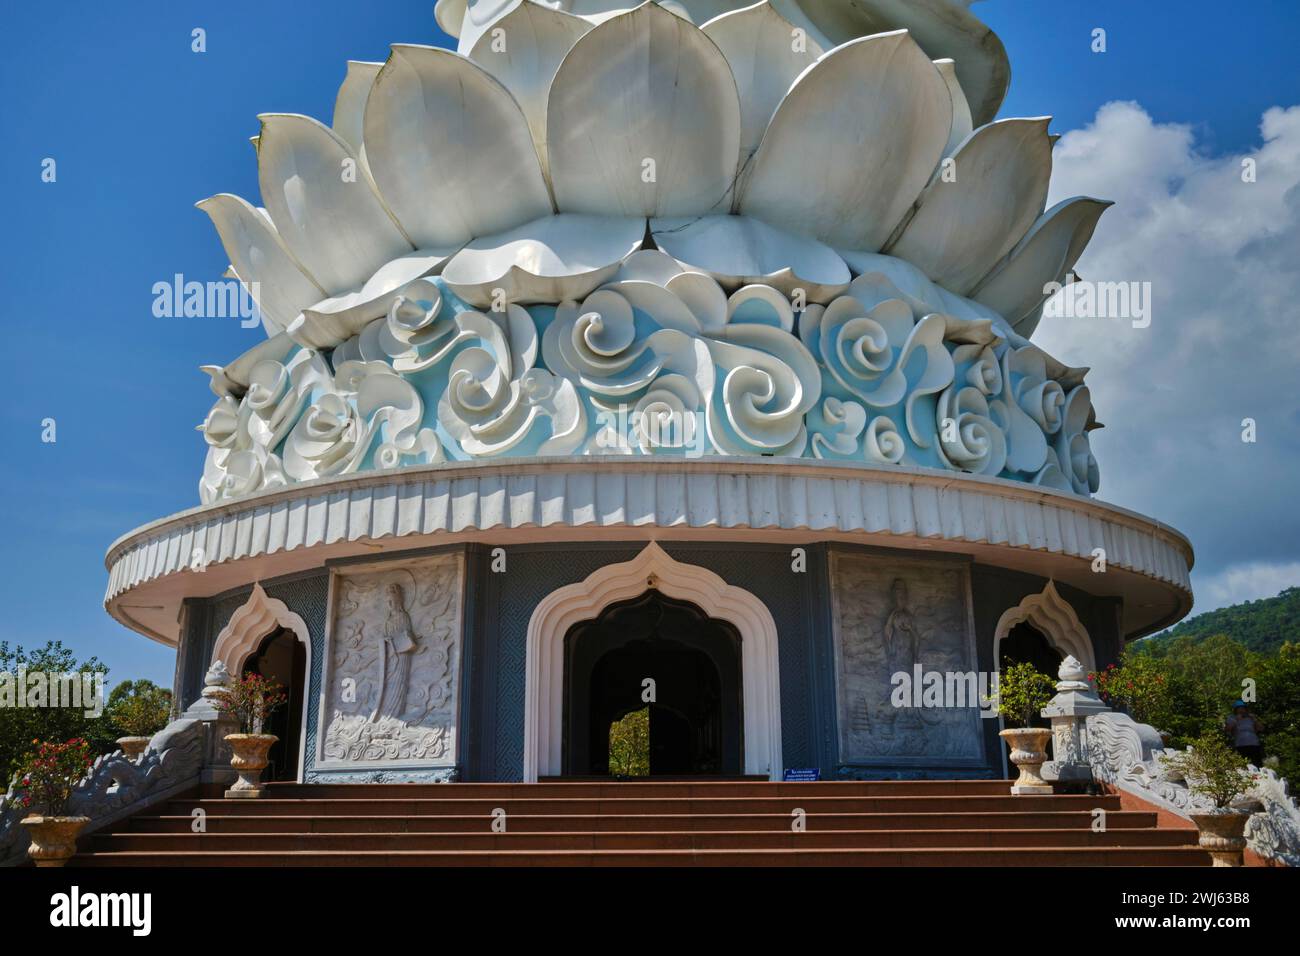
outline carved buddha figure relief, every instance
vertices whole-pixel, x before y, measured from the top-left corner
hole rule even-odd
[[[461,565],[459,556],[445,555],[385,568],[382,564],[336,574],[336,600],[329,636],[328,670],[322,713],[329,716],[319,749],[320,762],[331,765],[388,762],[439,766],[454,763],[458,697],[456,691],[460,644]]]
[[[883,628],[886,654],[892,672],[910,672],[918,657],[918,636],[914,616],[908,604],[907,583],[901,578],[896,578],[892,585],[892,591],[894,606],[885,623]]]
[[[837,680],[837,696],[840,703],[841,760],[847,763],[895,757],[930,757],[977,758],[982,752],[977,706],[971,707],[898,705],[893,694],[901,674],[911,687],[919,667],[922,675],[939,674],[941,680],[974,670],[974,661],[964,569],[855,554],[836,554],[833,559]]]
[[[371,721],[384,717],[400,719],[405,711],[412,656],[418,647],[418,640],[405,607],[405,598],[401,585],[390,581],[385,588],[387,614],[382,634],[382,661],[380,698]]]

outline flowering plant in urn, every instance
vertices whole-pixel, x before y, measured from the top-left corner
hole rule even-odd
[[[233,716],[239,723],[242,733],[226,735],[224,739],[232,747],[231,765],[238,773],[238,780],[225,794],[227,798],[253,798],[261,796],[260,775],[267,765],[269,749],[279,740],[276,736],[262,732],[265,720],[275,709],[287,700],[282,685],[255,673],[249,673],[229,687],[214,695],[218,709]]]
[[[261,734],[266,718],[277,708],[288,701],[283,686],[256,673],[247,673],[233,684],[214,696],[219,710],[231,716],[238,721],[242,734]]]
[[[1051,701],[1055,686],[1051,678],[1038,671],[1029,662],[1008,665],[999,676],[996,694],[998,712],[1006,722],[1014,725],[1001,731],[1000,736],[1006,740],[1011,749],[1009,758],[1021,773],[1010,791],[1014,794],[1049,794],[1053,788],[1039,775],[1039,770],[1047,758],[1046,747],[1051,735],[1051,729],[1030,727],[1032,719]]]
[[[17,804],[33,812],[21,822],[29,831],[32,840],[27,854],[37,866],[61,866],[75,853],[77,835],[89,821],[86,817],[66,816],[73,789],[91,767],[90,743],[82,738],[74,738],[64,742],[32,740],[35,749],[20,761],[17,776]]]
[[[32,740],[35,749],[21,760],[17,774],[21,790],[17,802],[24,807],[48,816],[57,817],[65,814],[74,786],[91,766],[90,743],[82,738],[74,738],[65,742],[59,742]]]
[[[1209,733],[1193,741],[1187,750],[1162,755],[1161,763],[1185,777],[1190,791],[1209,798],[1215,806],[1211,812],[1194,812],[1189,815],[1200,831],[1199,845],[1210,853],[1215,866],[1241,866],[1246,842],[1243,834],[1252,811],[1263,808],[1254,800],[1241,800],[1250,790],[1257,778],[1245,758],[1231,749],[1220,734]]]

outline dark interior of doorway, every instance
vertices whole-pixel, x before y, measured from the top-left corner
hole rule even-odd
[[[699,608],[651,589],[635,599],[610,606],[595,619],[573,626],[565,640],[564,773],[573,776],[610,776],[610,728],[629,714],[648,708],[648,775],[653,776],[739,775],[743,764],[739,633],[730,624],[709,617]]]
[[[1001,641],[999,647],[999,671],[1004,671],[1009,664],[1028,663],[1041,673],[1046,674],[1055,682],[1063,658],[1051,645],[1040,631],[1028,623],[1022,622],[1014,627]],[[1048,727],[1049,721],[1038,714],[1030,725]]]
[[[306,653],[304,645],[291,631],[281,628],[264,639],[256,653],[249,658],[243,669],[243,674],[256,673],[283,685],[288,700],[270,715],[263,729],[279,738],[269,751],[267,768],[261,778],[267,781],[297,781],[301,729],[306,686]]]

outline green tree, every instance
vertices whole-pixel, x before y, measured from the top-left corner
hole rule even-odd
[[[1267,757],[1277,757],[1279,764],[1277,771],[1295,786],[1300,784],[1300,644],[1284,643],[1274,656],[1262,657],[1257,661],[1255,675],[1257,701],[1251,706],[1262,723],[1264,751]]]
[[[1167,730],[1174,716],[1171,706],[1171,679],[1167,660],[1136,651],[1131,646],[1122,654],[1120,663],[1090,676],[1103,700],[1112,706],[1123,709],[1136,721],[1154,726],[1159,730]]]
[[[633,777],[648,776],[650,772],[649,759],[649,708],[646,707],[629,713],[619,720],[611,723],[609,733],[609,772],[615,776]]]
[[[1223,723],[1231,708],[1231,703],[1242,694],[1244,681],[1258,669],[1259,657],[1226,635],[1214,635],[1201,640],[1183,636],[1150,648],[1139,645],[1134,654],[1148,653],[1161,662],[1168,680],[1167,725],[1158,729],[1171,733],[1173,746],[1181,748],[1194,739],[1213,732],[1222,733]]]
[[[1184,635],[1162,642],[1140,642],[1126,651],[1125,660],[1146,658],[1162,670],[1168,680],[1165,724],[1141,718],[1172,734],[1172,747],[1183,748],[1205,735],[1224,736],[1224,723],[1234,700],[1242,696],[1253,680],[1254,698],[1250,707],[1261,720],[1265,755],[1278,758],[1277,772],[1292,782],[1300,782],[1300,644],[1288,642],[1273,646],[1268,653],[1255,653],[1226,634],[1199,637]]]
[[[172,692],[146,679],[123,681],[116,686],[109,695],[106,709],[113,732],[118,736],[151,736],[166,725],[170,717],[172,705]]]
[[[12,700],[0,707],[0,788],[6,787],[23,756],[32,750],[34,740],[63,742],[75,738],[83,738],[90,743],[92,753],[98,754],[114,750],[112,727],[104,716],[86,716],[87,707],[27,707],[25,701]],[[74,653],[59,641],[50,641],[45,645],[29,652],[21,646],[11,647],[8,642],[0,642],[0,681],[8,680],[11,690],[16,690],[18,670],[24,669],[29,673],[42,672],[48,675],[98,673],[107,676],[108,668],[94,657],[79,663]]]

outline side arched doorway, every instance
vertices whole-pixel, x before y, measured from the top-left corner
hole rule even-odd
[[[1087,673],[1096,670],[1096,659],[1091,638],[1073,608],[1059,593],[1054,582],[1049,580],[1041,593],[1027,596],[1016,606],[1006,610],[998,620],[993,638],[993,659],[1000,665],[1008,654],[1019,654],[1013,659],[1021,661],[1033,658],[1042,670],[1054,679],[1057,675],[1056,667],[1045,667],[1054,660],[1057,665],[1068,655],[1078,661]],[[1050,651],[1052,658],[1039,645],[1040,640]]]
[[[1092,640],[1072,606],[1060,594],[1053,581],[1049,580],[1041,593],[1026,596],[1017,606],[1007,609],[998,619],[993,638],[993,658],[1000,672],[1010,663],[1028,662],[1056,681],[1060,665],[1067,656],[1074,658],[1087,673],[1096,670],[1096,660]],[[1004,777],[1010,771],[1006,748],[1000,747]],[[1049,722],[1038,718],[1033,723],[1044,726]]]
[[[697,605],[668,598],[657,590],[651,588],[636,598],[608,606],[597,617],[571,626],[565,640],[563,771],[573,776],[610,774],[610,727],[632,712],[648,709],[647,769],[650,776],[735,775],[743,768],[743,707],[740,671],[740,636],[730,623],[710,618]]]
[[[297,781],[299,772],[300,737],[304,713],[307,673],[307,656],[305,647],[290,630],[279,628],[264,639],[256,651],[247,658],[242,669],[244,675],[255,673],[283,686],[287,700],[268,717],[263,730],[279,738],[268,753],[268,765],[261,778],[268,781]]]
[[[311,636],[305,621],[280,600],[269,597],[260,584],[255,584],[246,602],[236,610],[216,639],[211,664],[222,663],[232,676],[254,671],[273,678],[285,686],[290,698],[272,718],[270,732],[281,738],[269,756],[276,763],[264,772],[263,780],[299,780],[302,768],[308,682],[312,669]]]
[[[1034,666],[1036,670],[1055,679],[1063,657],[1037,628],[1026,622],[1021,622],[1013,627],[999,644],[999,670],[1004,669],[1009,663],[1028,663]]]
[[[1003,673],[1009,665],[1028,663],[1041,673],[1055,680],[1064,656],[1055,649],[1042,632],[1027,622],[1023,621],[1014,625],[998,644],[998,670]],[[1046,727],[1049,723],[1046,718],[1036,715],[1031,725]]]

